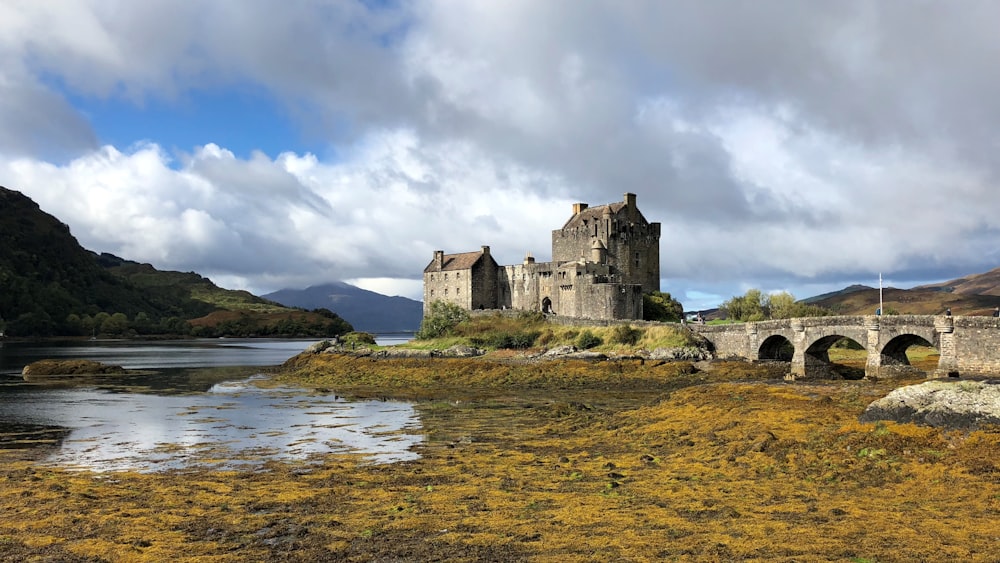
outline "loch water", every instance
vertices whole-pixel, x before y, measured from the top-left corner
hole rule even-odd
[[[420,421],[412,404],[400,401],[353,401],[332,393],[269,385],[267,371],[312,344],[315,340],[243,339],[193,339],[160,341],[101,340],[33,343],[6,341],[0,347],[0,448],[37,448],[45,453],[41,462],[60,466],[98,471],[136,470],[153,471],[200,466],[227,468],[256,466],[271,460],[310,460],[327,453],[346,452],[360,453],[373,463],[385,463],[418,457],[411,448],[423,440]],[[73,382],[57,381],[25,382],[20,374],[24,365],[44,358],[89,359],[142,371],[135,374]],[[380,343],[394,343],[392,337],[380,339]]]

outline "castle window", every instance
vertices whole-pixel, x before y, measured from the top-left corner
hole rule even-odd
[[[460,272],[457,272],[456,275],[456,279],[459,279],[460,277]]]
[[[460,288],[456,288],[456,295],[459,295],[460,293]]]
[[[433,297],[434,295],[434,291],[432,288],[430,291],[430,296]]]
[[[429,279],[430,277],[430,281],[434,281],[434,274],[430,274]]]
[[[448,290],[446,287],[444,290],[444,295],[447,296],[448,294]]]
[[[446,272],[444,275],[444,279],[446,282],[448,278],[448,274]]]

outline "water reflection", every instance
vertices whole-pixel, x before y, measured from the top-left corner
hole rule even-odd
[[[164,341],[131,341],[5,342],[0,351],[0,447],[55,446],[48,463],[101,471],[128,470],[152,471],[196,465],[212,465],[225,468],[259,464],[269,460],[302,460],[329,452],[358,452],[377,464],[415,458],[411,448],[422,440],[419,421],[411,403],[389,401],[350,402],[333,395],[316,395],[297,388],[262,389],[246,378],[263,366],[275,366],[306,348],[316,340],[205,339]],[[42,358],[87,358],[132,369],[156,370],[86,383],[53,380],[27,384],[20,376],[22,366]]]
[[[15,377],[19,376],[24,365],[43,359],[60,359],[83,358],[131,369],[149,369],[234,366],[262,366],[279,365],[318,340],[254,339],[184,339],[157,341],[127,340],[78,340],[35,342],[6,342],[0,349],[0,373]]]
[[[98,389],[28,389],[17,392],[17,400],[0,402],[0,420],[18,420],[20,424],[67,427],[71,430],[47,462],[62,466],[100,471],[131,470],[150,471],[204,465],[226,468],[257,465],[269,460],[306,460],[315,455],[333,452],[360,452],[376,464],[417,458],[411,447],[422,441],[417,416],[411,404],[393,401],[350,402],[333,395],[309,395],[297,388],[260,389],[248,381],[216,384],[207,393],[191,395],[164,395],[114,392]]]

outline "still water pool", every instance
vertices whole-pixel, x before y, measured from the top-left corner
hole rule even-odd
[[[208,465],[224,468],[255,466],[270,460],[309,460],[327,453],[358,452],[372,462],[385,463],[418,457],[411,448],[423,440],[420,422],[411,403],[395,401],[350,401],[331,392],[319,393],[294,388],[257,385],[267,378],[252,367],[276,365],[308,346],[312,341],[236,340],[195,340],[166,342],[105,341],[37,344],[4,343],[0,384],[0,447],[40,447],[49,452],[44,462],[65,467],[102,471],[131,470],[150,471]],[[87,358],[150,372],[71,386],[60,383],[32,384],[19,379],[20,365],[43,358]]]

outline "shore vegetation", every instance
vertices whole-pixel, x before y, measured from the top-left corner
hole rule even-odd
[[[1000,427],[958,431],[884,421],[863,424],[857,419],[867,405],[897,387],[923,379],[785,382],[786,363],[656,361],[624,358],[613,361],[537,360],[538,340],[551,330],[550,342],[570,341],[571,328],[527,320],[517,325],[470,320],[451,335],[416,342],[453,345],[495,331],[539,332],[534,349],[500,349],[476,358],[386,359],[336,353],[301,354],[290,360],[273,381],[323,395],[409,400],[418,412],[424,440],[417,460],[377,465],[358,454],[323,455],[304,462],[271,462],[255,470],[223,471],[196,468],[155,473],[91,473],[46,466],[42,448],[0,449],[0,552],[17,561],[133,561],[589,561],[995,561],[1000,525]],[[627,350],[676,337],[637,327],[587,327],[605,345]],[[838,349],[844,362],[858,361],[857,350]]]

